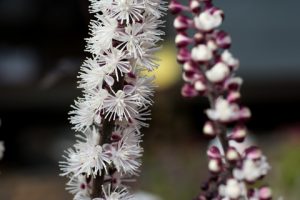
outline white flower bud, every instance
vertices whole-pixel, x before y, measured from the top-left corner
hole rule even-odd
[[[209,70],[205,73],[208,80],[214,83],[220,82],[224,80],[230,73],[229,67],[225,64],[222,62],[220,62],[215,65]]]
[[[202,45],[198,45],[198,46],[193,48],[192,51],[191,55],[193,60],[196,61],[203,62],[207,61],[211,59],[213,55],[211,50],[205,45],[201,44]]]
[[[197,91],[202,92],[206,90],[206,85],[201,81],[199,80],[195,82],[194,86]]]
[[[239,61],[233,57],[233,55],[227,50],[226,50],[222,53],[221,57],[222,61],[227,64],[227,65],[232,67],[236,69],[236,67],[237,69],[239,65]]]
[[[204,31],[209,31],[215,28],[216,28],[221,25],[223,19],[222,18],[222,11],[219,10],[212,13],[211,10],[207,10],[203,12],[198,16],[194,18],[195,25],[197,29]]]

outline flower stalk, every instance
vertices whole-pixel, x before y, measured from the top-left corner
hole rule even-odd
[[[131,181],[133,177],[138,175],[143,149],[140,144],[142,136],[140,129],[149,126],[147,122],[150,118],[150,108],[153,102],[152,98],[154,91],[154,77],[147,77],[143,75],[142,71],[151,71],[158,67],[154,53],[159,49],[158,45],[164,32],[159,30],[164,22],[160,19],[166,10],[165,2],[158,0],[91,0],[90,10],[94,17],[90,24],[90,36],[87,40],[86,51],[90,53],[91,57],[86,59],[81,68],[79,75],[78,87],[83,90],[83,96],[77,99],[70,114],[70,121],[78,139],[75,145],[66,151],[65,160],[60,162],[61,175],[71,178],[66,187],[74,196],[74,200],[101,200],[112,199],[125,200],[131,198],[126,182]]]
[[[178,49],[177,59],[183,66],[183,79],[185,82],[181,92],[184,97],[191,97],[204,96],[208,99],[210,106],[205,112],[209,120],[204,124],[203,131],[204,135],[211,139],[216,139],[220,144],[208,147],[207,153],[210,175],[207,181],[203,184],[202,191],[195,199],[200,200],[267,200],[272,198],[271,190],[268,186],[264,185],[259,186],[258,182],[266,175],[270,167],[260,149],[254,146],[249,146],[244,149],[237,148],[235,144],[244,142],[247,132],[245,123],[251,116],[251,112],[247,107],[241,106],[240,99],[241,99],[240,88],[242,84],[242,79],[234,74],[239,67],[239,61],[230,53],[231,39],[229,34],[219,28],[224,20],[224,12],[220,9],[215,7],[212,0],[190,0],[188,6],[184,5],[175,0],[171,0],[169,7],[170,11],[177,16],[174,21],[174,26],[177,32],[175,42]]]

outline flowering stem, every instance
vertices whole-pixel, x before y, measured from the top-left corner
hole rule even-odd
[[[102,129],[100,129],[100,134],[101,136],[99,141],[99,145],[103,146],[102,145],[111,143],[111,137],[113,130],[115,126],[115,122],[111,120],[107,119],[104,119],[102,127]],[[105,173],[105,169],[103,168],[101,171],[101,175],[98,174],[93,180],[91,197],[93,198],[97,198],[103,196],[102,194],[102,190],[101,188],[104,182]],[[122,90],[124,85],[124,76],[123,78],[119,72],[117,76],[121,77],[119,81],[115,83],[112,87],[113,91],[115,91]]]

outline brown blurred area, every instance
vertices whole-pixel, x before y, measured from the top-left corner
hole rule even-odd
[[[5,149],[4,159],[0,161],[0,200],[32,200],[73,199],[64,189],[66,180],[59,176],[58,164],[64,150],[74,143],[74,135],[67,119],[70,105],[80,92],[76,87],[76,77],[81,63],[87,55],[83,52],[85,44],[84,38],[88,37],[88,25],[89,17],[87,0],[0,0],[0,116],[1,120],[0,139],[5,141]],[[244,104],[251,108],[253,117],[248,123],[252,140],[263,148],[272,165],[272,170],[267,180],[273,188],[276,196],[282,196],[290,200],[298,200],[300,184],[300,119],[299,115],[300,85],[300,67],[299,46],[300,25],[297,21],[299,2],[291,0],[276,2],[270,0],[245,2],[234,0],[215,2],[227,12],[224,28],[232,34],[234,54],[241,59],[241,68],[238,73],[246,80],[242,90]],[[156,75],[160,86],[156,93],[152,116],[151,127],[144,130],[144,145],[145,152],[140,176],[132,186],[135,191],[141,190],[156,194],[163,199],[191,199],[199,192],[201,183],[207,175],[205,153],[208,141],[201,136],[202,126],[206,119],[203,111],[208,105],[204,98],[185,99],[180,96],[181,84],[180,69],[174,60],[176,52],[173,43],[174,31],[172,27],[172,16],[167,15],[165,46],[159,54],[163,60],[160,71]]]

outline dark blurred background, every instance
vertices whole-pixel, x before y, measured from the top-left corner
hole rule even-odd
[[[0,116],[1,120],[0,139],[5,141],[5,151],[4,158],[0,163],[0,200],[18,200],[29,199],[33,200],[72,199],[64,189],[65,178],[59,177],[58,161],[61,159],[62,151],[74,143],[74,136],[68,121],[68,112],[73,101],[80,93],[76,86],[76,76],[82,62],[87,55],[84,51],[84,38],[88,37],[88,23],[90,18],[87,0],[0,0]],[[251,134],[251,141],[261,146],[265,151],[272,165],[272,170],[268,180],[277,196],[285,196],[285,199],[298,200],[300,195],[300,155],[300,108],[299,104],[300,96],[300,57],[299,53],[300,39],[299,8],[300,2],[292,0],[280,1],[264,0],[240,1],[236,0],[226,1],[215,0],[216,4],[224,9],[226,18],[223,28],[231,33],[233,41],[232,51],[242,64],[238,74],[243,77],[245,82],[242,90],[243,102],[251,108],[254,117],[248,124]],[[162,58],[161,68],[155,72],[159,87],[156,93],[151,128],[144,130],[145,137],[144,143],[145,153],[141,175],[133,186],[133,190],[150,192],[164,199],[191,199],[198,193],[201,182],[207,176],[205,151],[208,141],[201,137],[202,126],[206,118],[202,110],[208,107],[206,99],[200,98],[191,100],[180,97],[181,80],[180,69],[175,60],[176,50],[173,44],[174,32],[172,26],[173,16],[167,16],[166,36],[163,50],[157,54]]]

